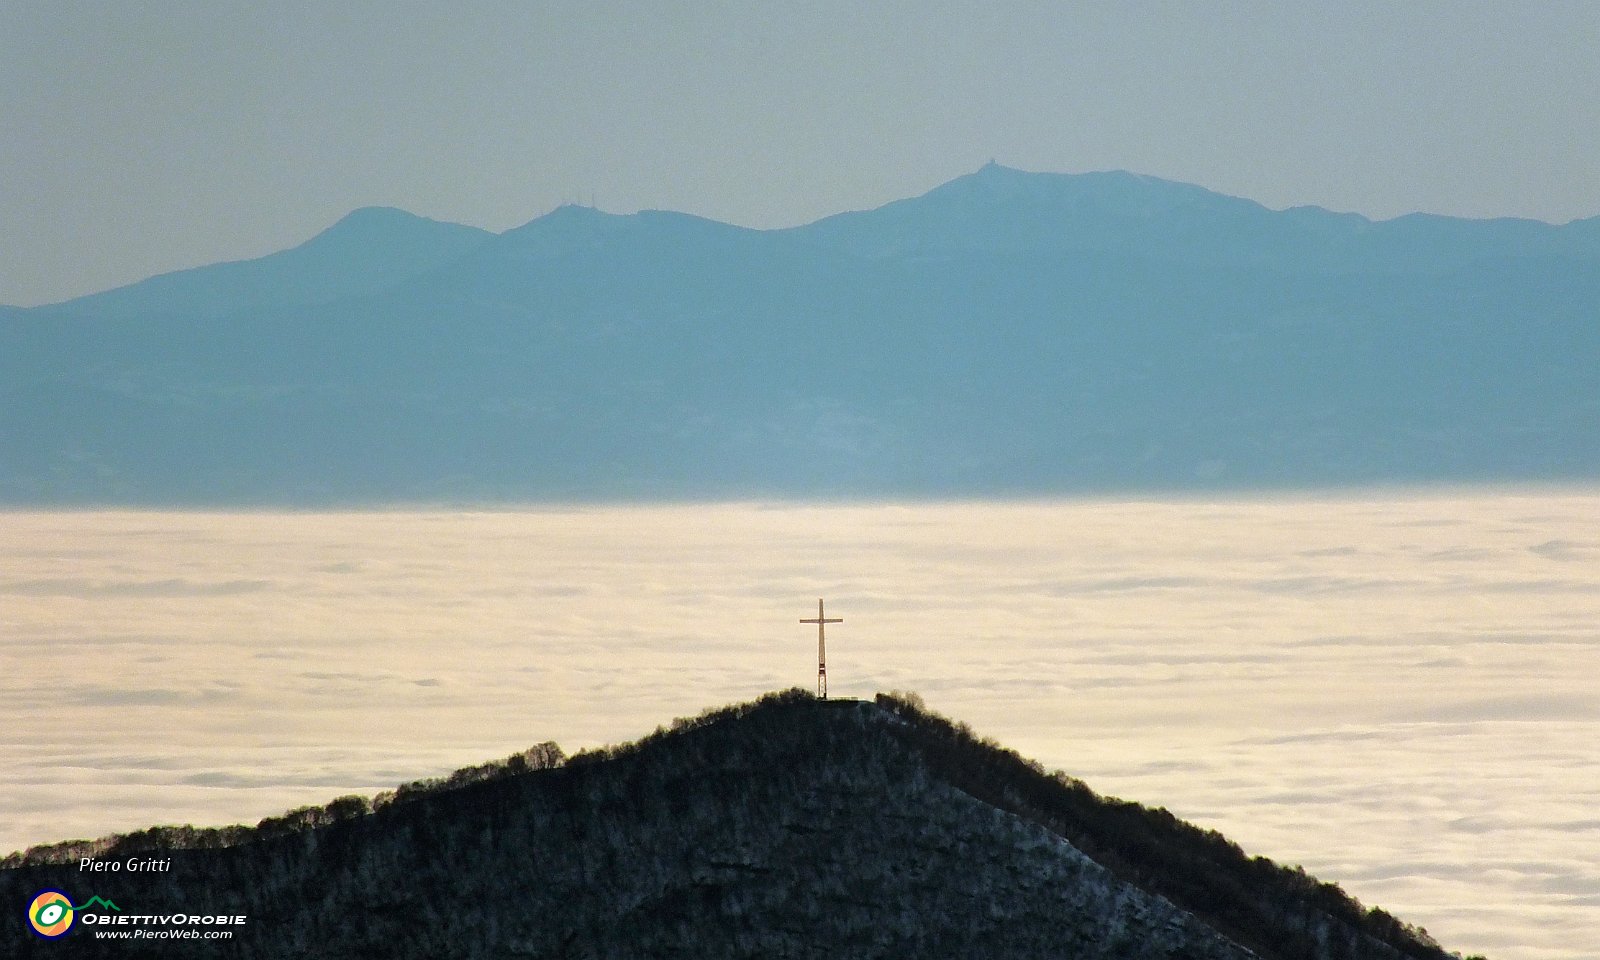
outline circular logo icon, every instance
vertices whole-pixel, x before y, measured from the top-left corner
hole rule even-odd
[[[52,939],[60,937],[67,933],[73,924],[74,914],[69,898],[62,891],[46,890],[37,894],[28,907],[28,919],[32,930],[41,937]]]

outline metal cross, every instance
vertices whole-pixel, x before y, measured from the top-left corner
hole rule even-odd
[[[825,623],[843,623],[843,618],[825,618],[823,600],[819,597],[818,606],[818,616],[813,619],[800,619],[800,623],[816,623],[818,627],[818,656],[819,660],[818,675],[818,698],[827,700],[827,682],[825,660]]]

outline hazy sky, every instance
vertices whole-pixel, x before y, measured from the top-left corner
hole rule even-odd
[[[1559,222],[1600,213],[1600,5],[1591,0],[1352,2],[912,2],[723,3],[346,0],[336,4],[303,0],[0,0],[0,304],[57,300],[185,266],[262,254],[300,242],[358,205],[385,204],[497,230],[518,224],[570,199],[617,211],[663,206],[752,226],[788,225],[917,193],[993,159],[1021,168],[1060,171],[1122,168],[1200,184],[1278,207],[1311,203],[1383,217],[1416,210],[1476,216],[1519,215]]]

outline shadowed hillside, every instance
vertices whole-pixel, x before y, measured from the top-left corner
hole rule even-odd
[[[1446,958],[1425,936],[1309,877],[1245,855],[1223,838],[1179,822],[1166,813],[1099,797],[1078,781],[1044,770],[901,697],[824,702],[794,690],[680,722],[640,742],[563,759],[553,744],[369,800],[350,797],[241,829],[158,828],[119,838],[42,847],[3,861],[0,900],[21,904],[41,888],[112,900],[128,913],[203,912],[249,916],[232,941],[183,945],[209,955],[252,957],[859,957],[1294,958]],[[18,910],[7,934],[6,955],[143,956],[170,956],[175,946],[94,940],[92,923],[68,933],[70,944],[39,941],[23,931]],[[78,858],[171,857],[169,873],[83,875]]]

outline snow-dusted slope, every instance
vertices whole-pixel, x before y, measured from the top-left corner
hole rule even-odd
[[[85,899],[92,893],[141,913],[203,908],[252,918],[227,955],[268,958],[312,956],[460,957],[1023,957],[1325,960],[1444,960],[1446,955],[1385,915],[1367,912],[1304,875],[1247,859],[1230,845],[1153,811],[1101,799],[902,701],[821,703],[795,692],[708,715],[624,748],[578,756],[553,767],[557,752],[542,748],[507,765],[465,771],[448,784],[411,787],[369,803],[353,798],[270,821],[253,831],[157,831],[116,841],[34,852],[30,860],[63,862],[0,870],[0,898],[16,899],[52,884]],[[83,877],[78,857],[123,858],[142,850],[172,857],[171,872]],[[157,956],[79,936],[75,955]],[[15,943],[18,956],[44,956],[59,945],[28,939]]]

